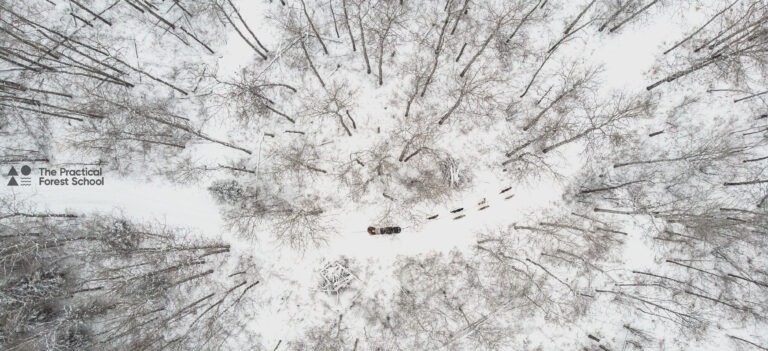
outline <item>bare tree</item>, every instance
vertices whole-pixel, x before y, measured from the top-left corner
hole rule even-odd
[[[367,50],[367,46],[365,40],[364,18],[366,19],[370,9],[367,5],[364,13],[363,8],[363,1],[359,1],[357,5],[357,18],[358,26],[360,34],[360,38],[363,56],[366,67],[367,74],[371,74],[371,67]]]
[[[306,4],[305,4],[304,0],[301,0],[302,9],[309,25],[322,47],[325,54],[328,55],[328,50],[320,34],[317,30],[307,10]]]
[[[329,215],[324,209],[317,207],[317,199],[305,198],[285,209],[275,218],[272,226],[277,240],[295,249],[301,250],[312,247],[316,247],[325,242],[334,229]]]
[[[7,231],[1,238],[0,263],[4,269],[0,286],[2,311],[0,321],[6,332],[0,342],[6,348],[71,349],[136,347],[143,348],[158,344],[175,344],[179,347],[202,346],[216,338],[215,344],[227,342],[211,330],[221,330],[219,319],[238,312],[231,306],[240,303],[233,298],[238,294],[246,294],[252,272],[242,275],[243,281],[234,283],[228,290],[218,291],[210,278],[217,264],[225,260],[229,251],[229,245],[212,242],[181,241],[179,230],[158,225],[136,224],[121,218],[99,216],[83,219],[75,216],[62,218],[52,213],[38,213],[34,216],[8,217],[3,213],[0,220]],[[211,314],[217,308],[219,315]]]
[[[670,72],[663,78],[648,86],[647,90],[651,90],[665,83],[672,82],[697,72],[708,70],[716,75],[729,80],[737,87],[748,87],[749,78],[756,72],[765,72],[765,61],[762,56],[766,49],[766,43],[762,34],[767,9],[764,4],[759,4],[755,2],[747,2],[736,6],[732,4],[727,8],[731,11],[716,14],[706,24],[695,31],[692,35],[673,47],[687,51],[677,61]]]
[[[479,50],[473,55],[459,75],[460,77],[464,77],[467,73],[467,72],[474,63],[483,53],[491,41],[495,38],[505,24],[506,25],[511,19],[513,14],[521,10],[521,7],[527,4],[524,2],[517,2],[516,4],[502,9],[499,13],[493,13],[496,11],[491,11],[493,17],[492,21],[493,25],[489,35],[481,45]],[[525,23],[528,18],[528,15],[520,21],[517,29]],[[537,6],[538,4],[534,6],[534,11]]]
[[[398,34],[395,27],[401,26],[408,11],[408,7],[391,1],[387,1],[382,5],[383,8],[375,7],[374,20],[374,29],[378,38],[378,81],[379,85],[383,85],[383,65],[385,48],[387,44],[397,44]]]
[[[259,78],[252,69],[243,69],[237,79],[233,81],[222,82],[228,89],[227,93],[223,94],[221,105],[223,107],[234,107],[236,117],[247,125],[259,115],[273,114],[283,120],[295,125],[295,119],[284,112],[280,110],[279,103],[285,92],[297,93],[297,91],[294,87],[281,83],[272,83]]]
[[[596,134],[606,138],[615,140],[621,138],[621,133],[618,131],[623,123],[627,123],[632,119],[647,117],[652,114],[654,104],[650,96],[644,97],[627,98],[625,95],[620,94],[609,98],[609,106],[586,107],[583,111],[586,117],[585,126],[574,134],[562,140],[543,148],[542,152],[546,153],[560,147]]]
[[[476,115],[488,117],[493,115],[489,112],[501,104],[502,95],[492,93],[492,89],[500,83],[499,76],[494,74],[497,72],[484,71],[486,72],[474,72],[469,76],[462,78],[457,78],[455,82],[459,89],[451,97],[453,104],[443,113],[438,121],[438,125],[443,125],[449,118],[457,116],[462,117],[468,115]]]
[[[541,119],[550,111],[554,109],[556,110],[561,106],[577,98],[582,94],[592,88],[597,74],[599,70],[595,68],[587,68],[586,70],[580,71],[578,67],[572,66],[564,70],[559,77],[562,82],[559,89],[545,107],[538,112],[521,130],[527,131],[537,125]]]
[[[346,86],[333,84],[334,85],[325,90],[325,92],[319,96],[314,96],[308,99],[305,109],[305,113],[308,117],[335,120],[342,128],[348,136],[352,136],[352,132],[345,120],[349,119],[348,113],[355,108],[354,102],[357,92],[346,87]]]
[[[342,4],[345,22],[345,25],[347,28],[352,46],[353,51],[356,51],[356,46],[354,36],[352,32],[352,25],[349,18],[348,11],[346,3],[346,0],[342,0]]]

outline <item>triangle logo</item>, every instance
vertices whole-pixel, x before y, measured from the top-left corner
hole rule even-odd
[[[15,167],[11,166],[13,167],[11,168],[7,175],[10,176],[17,176],[18,174],[15,168]]]
[[[11,177],[11,178],[8,184],[6,185],[11,186],[18,186],[18,184],[14,177]]]

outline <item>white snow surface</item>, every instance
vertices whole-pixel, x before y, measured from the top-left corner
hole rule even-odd
[[[275,302],[259,314],[253,325],[268,345],[302,335],[302,325],[309,325],[329,310],[345,311],[345,301],[324,297],[316,291],[317,270],[323,261],[344,257],[368,266],[364,273],[357,276],[364,288],[361,294],[371,295],[391,293],[400,287],[391,275],[392,265],[399,257],[471,249],[478,233],[508,228],[516,223],[530,222],[563,204],[563,195],[570,178],[581,166],[578,143],[561,151],[563,179],[545,178],[517,183],[488,174],[476,174],[471,187],[442,205],[423,205],[416,210],[424,217],[438,215],[437,219],[404,224],[402,234],[389,236],[369,236],[365,229],[375,222],[381,208],[380,201],[351,204],[330,210],[336,231],[324,245],[299,253],[269,241],[267,233],[259,240],[244,239],[226,229],[216,203],[206,189],[206,182],[184,185],[173,184],[159,177],[148,176],[144,179],[107,172],[104,187],[20,187],[11,191],[8,187],[0,187],[0,196],[12,192],[17,198],[30,200],[45,209],[57,212],[120,214],[136,220],[156,220],[172,226],[188,228],[208,238],[224,239],[233,243],[234,251],[256,256],[263,264],[265,300]],[[663,50],[680,37],[691,24],[706,18],[698,8],[691,8],[682,13],[655,14],[641,29],[636,28],[608,37],[582,38],[580,45],[570,45],[563,50],[566,56],[576,56],[604,66],[602,74],[606,89],[620,89],[634,93],[644,90],[652,67]],[[252,51],[231,31],[225,45],[217,53],[220,74],[235,74],[252,60]],[[653,249],[640,233],[631,231],[623,249],[624,269],[641,269],[655,266]],[[546,340],[580,338],[588,332],[575,325],[573,330],[538,330],[541,321],[531,321],[530,336],[547,346]],[[358,102],[361,122],[383,112],[386,102],[378,98],[385,93],[375,91],[361,95]],[[247,22],[257,23],[270,4],[265,1],[235,1]],[[614,323],[614,311],[603,309],[610,304],[596,304],[586,319],[592,320],[596,328]],[[722,350],[726,341],[719,338],[694,347],[698,350]],[[267,25],[260,34],[267,47],[277,47],[276,36],[267,32]],[[221,150],[214,147],[200,147],[199,156],[215,159]],[[278,302],[287,295],[300,304],[281,307]],[[357,143],[349,142],[335,148],[354,150]],[[564,6],[579,8],[582,2],[567,2]],[[208,125],[206,131],[216,135],[216,125]],[[461,206],[465,209],[456,215],[449,212]],[[483,199],[489,207],[479,212]],[[557,23],[569,20],[564,18],[551,21]],[[461,213],[467,217],[454,220]],[[512,187],[501,195],[501,189]],[[559,13],[573,14],[574,10]],[[558,333],[571,333],[572,337]]]

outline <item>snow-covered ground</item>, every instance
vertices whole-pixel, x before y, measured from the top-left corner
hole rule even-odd
[[[660,185],[653,182],[677,171],[676,163],[658,171],[652,164],[625,172],[612,165],[617,162],[678,155],[675,148],[705,131],[720,132],[725,121],[732,120],[737,128],[751,126],[747,115],[763,105],[732,105],[732,97],[707,95],[706,89],[727,81],[702,84],[686,78],[658,94],[645,89],[673,65],[675,59],[662,53],[717,11],[697,1],[674,3],[664,0],[614,34],[595,30],[618,1],[554,1],[519,34],[520,46],[510,48],[497,39],[486,49],[483,42],[503,1],[476,4],[462,20],[458,35],[446,37],[447,51],[425,98],[411,94],[415,72],[430,71],[432,46],[443,20],[442,2],[414,5],[420,12],[407,15],[394,28],[402,46],[386,48],[384,85],[365,72],[360,50],[350,51],[345,26],[338,25],[338,37],[325,2],[306,1],[310,11],[302,11],[303,1],[282,6],[273,1],[233,1],[246,24],[250,23],[266,48],[272,49],[266,61],[257,59],[252,48],[213,11],[217,27],[201,30],[217,53],[196,56],[193,45],[163,44],[169,38],[149,29],[131,33],[130,26],[140,22],[116,23],[112,41],[134,45],[129,61],[190,89],[196,80],[195,92],[182,96],[146,79],[134,89],[136,96],[169,104],[173,113],[187,115],[196,132],[249,149],[249,155],[204,138],[192,138],[179,153],[150,153],[146,144],[126,152],[126,165],[105,165],[105,186],[0,187],[0,195],[34,203],[40,211],[119,215],[137,221],[159,222],[232,244],[231,261],[250,256],[260,268],[259,306],[244,323],[258,333],[266,346],[305,340],[309,332],[344,314],[354,339],[368,338],[368,323],[378,336],[390,332],[389,314],[401,313],[395,303],[410,293],[402,276],[407,260],[444,267],[454,254],[471,261],[481,256],[478,239],[490,233],[506,233],[492,239],[522,245],[509,255],[534,261],[563,250],[580,250],[581,241],[516,230],[516,225],[537,229],[545,219],[582,215],[571,224],[556,223],[561,229],[586,232],[581,226],[623,234],[610,248],[583,259],[585,268],[575,265],[551,272],[542,265],[525,265],[537,288],[557,291],[543,300],[555,307],[537,305],[529,320],[518,321],[510,301],[495,311],[476,311],[477,325],[465,315],[456,325],[466,324],[470,335],[489,318],[518,328],[510,344],[534,350],[597,348],[586,336],[598,334],[606,345],[630,350],[632,340],[644,340],[641,349],[660,350],[688,349],[707,350],[740,349],[728,335],[742,335],[751,340],[765,341],[764,322],[740,321],[738,315],[718,322],[704,334],[687,337],[662,316],[643,309],[672,301],[707,314],[702,301],[677,300],[681,292],[654,297],[635,308],[631,299],[594,292],[638,281],[637,272],[673,273],[665,262],[670,256],[652,234],[662,220],[639,216],[600,217],[592,209],[606,203],[626,212],[643,191],[665,194],[678,179]],[[246,206],[219,203],[208,187],[220,180],[232,180],[289,201],[310,198],[323,212],[332,227],[320,245],[296,249],[276,240],[268,220],[258,226],[253,235],[245,235],[229,222],[226,213]],[[369,175],[359,158],[389,156],[393,170],[377,176],[392,179],[408,178],[416,168],[431,166],[430,161],[397,162],[413,142],[436,155],[450,155],[472,179],[465,187],[450,188],[450,195],[436,199],[413,199],[405,182],[372,180],[370,186],[356,187],[344,177],[353,159],[361,164],[361,179]],[[619,91],[626,96],[654,99],[651,114],[594,131],[605,139],[577,138],[545,156],[540,150],[594,125],[592,105],[609,104],[609,94]],[[290,83],[297,91],[269,91],[271,104],[296,120],[291,124],[260,106],[252,121],[239,120],[240,103],[229,92],[238,82]],[[347,292],[333,296],[317,289],[323,263],[346,259],[353,278]],[[635,176],[652,185],[589,202],[573,194],[590,184],[606,184]],[[573,81],[571,74],[598,67],[597,74],[580,95],[549,111],[545,104],[560,101],[549,93]],[[348,137],[332,117],[312,114],[320,107],[340,108],[337,102],[324,103],[337,86],[353,100],[344,108],[355,127]],[[503,154],[523,143],[545,164],[535,175],[499,165],[511,156]],[[551,57],[544,52],[564,34],[562,29],[589,3],[599,3],[583,20],[595,21],[563,42]],[[456,103],[457,110],[448,123],[431,130],[471,79],[487,80],[494,91],[479,89]],[[304,17],[314,17],[331,52],[325,55],[313,39],[300,51],[295,26],[311,39]],[[680,166],[680,173],[695,179],[684,187],[695,188],[710,180],[707,166]],[[301,146],[312,150],[308,163],[282,168],[289,158],[279,152]],[[72,161],[81,155],[76,148],[57,139],[53,144],[55,161]],[[203,173],[198,179],[178,181],[159,174],[176,168]],[[398,235],[368,236],[366,227],[398,225],[404,230]],[[508,35],[526,12],[515,11],[496,36]],[[479,59],[465,81],[455,78],[474,53]],[[77,138],[70,128],[53,124],[55,138]],[[375,37],[381,30],[368,31],[372,65],[376,65]],[[543,119],[530,131],[521,127],[540,111]],[[668,128],[668,135],[648,141],[647,133]],[[645,339],[632,332],[629,323],[654,335]],[[402,117],[405,102],[415,101],[411,116]],[[691,286],[708,283],[693,276],[681,279]],[[377,223],[388,208],[395,223]],[[765,292],[749,290],[756,301],[764,301]],[[677,107],[688,97],[699,99],[689,107]],[[534,74],[528,97],[519,95]],[[376,12],[386,5],[377,1],[366,11]],[[70,11],[63,2],[51,13]],[[516,108],[516,115],[503,117],[509,106]],[[223,166],[243,168],[234,172],[214,168]],[[434,286],[452,286],[450,277]],[[426,288],[415,295],[438,294]],[[226,281],[227,275],[217,271],[217,280]],[[686,255],[686,246],[673,254]],[[653,201],[671,201],[661,195]]]

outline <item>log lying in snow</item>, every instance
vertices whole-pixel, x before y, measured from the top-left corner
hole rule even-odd
[[[430,220],[438,218],[438,215],[434,215],[426,218],[428,219],[429,220]]]
[[[452,219],[457,220],[465,217],[465,215],[463,214],[458,216],[457,216]]]
[[[452,213],[456,213],[460,212],[465,208],[460,208],[450,211]]]

